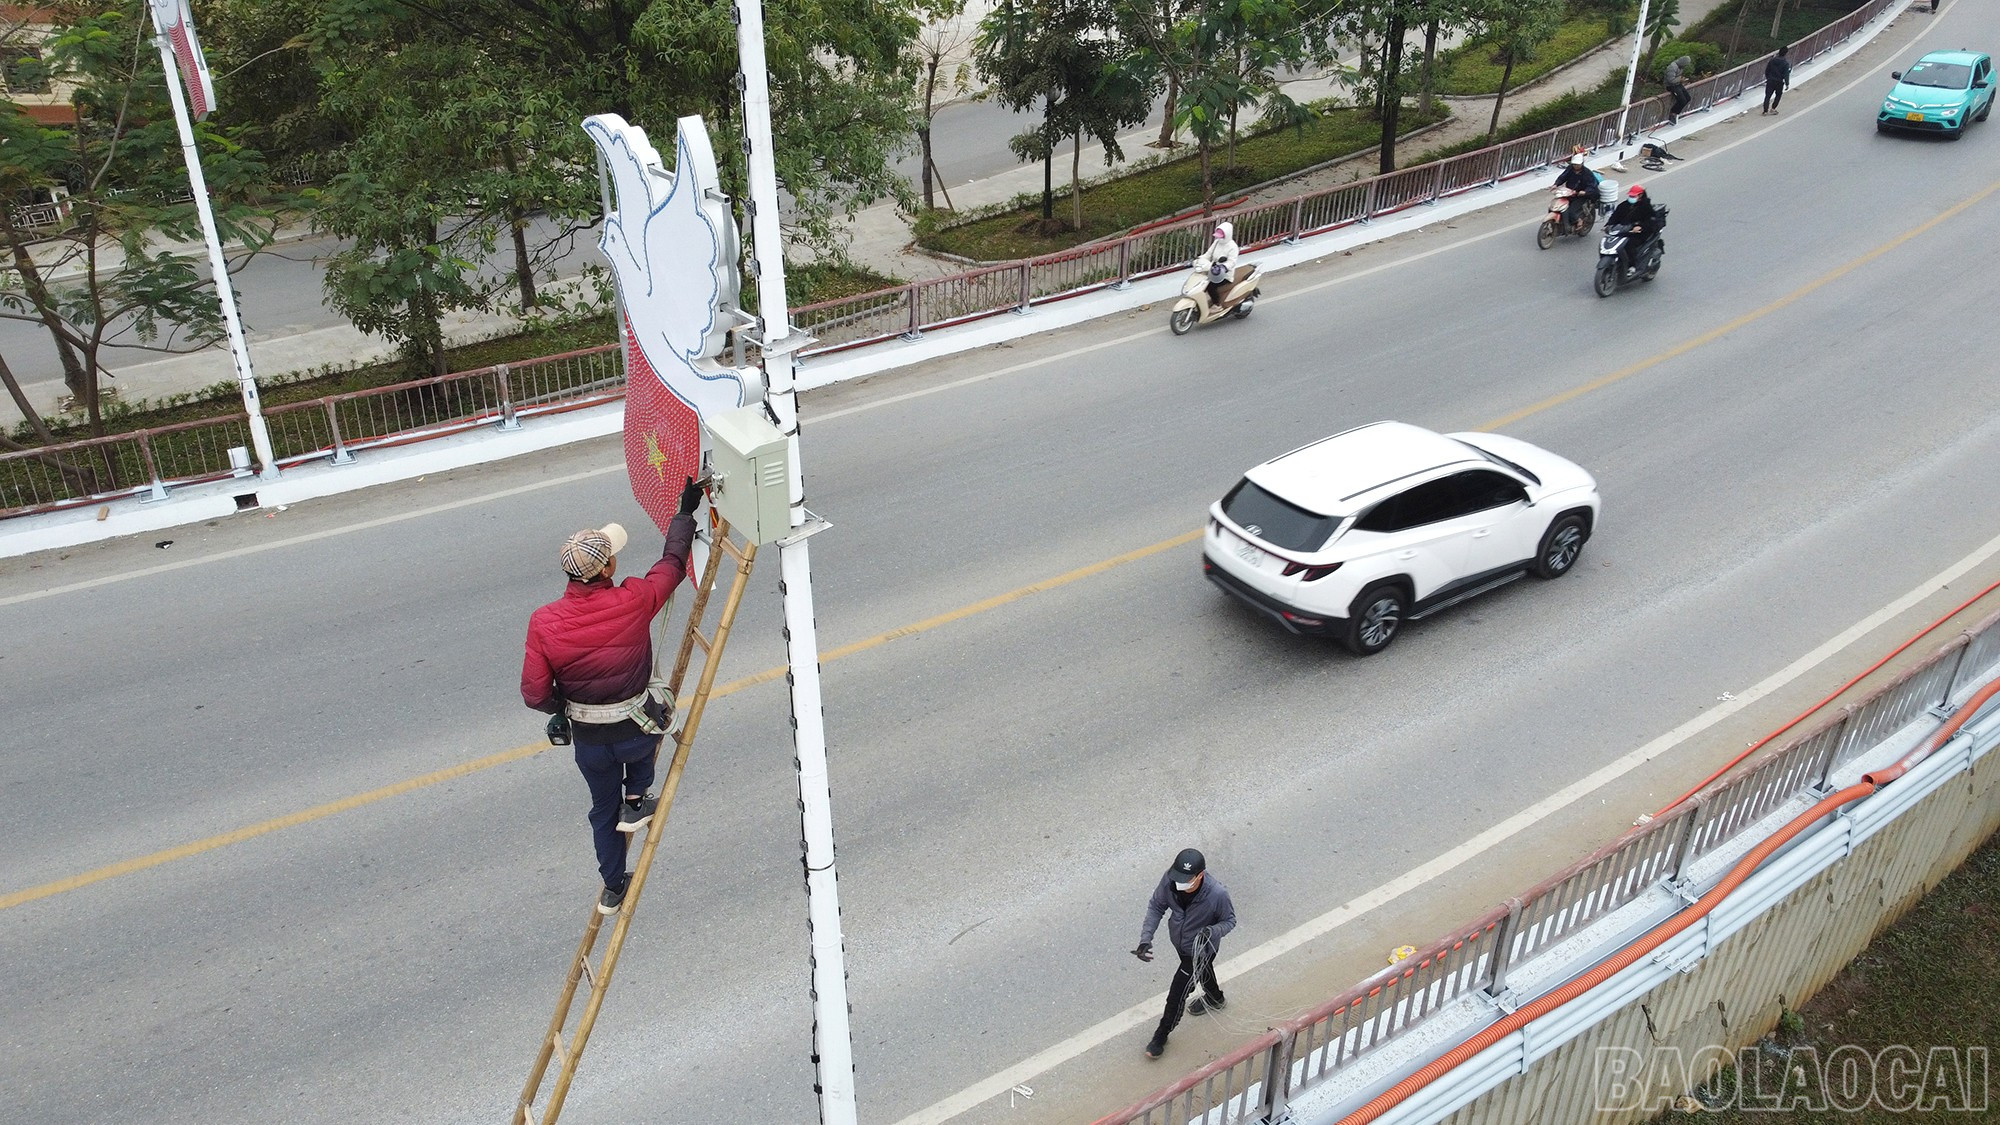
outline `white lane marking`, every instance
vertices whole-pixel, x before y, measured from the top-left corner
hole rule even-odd
[[[551,487],[559,486],[621,470],[626,466],[621,462],[614,465],[581,471],[520,486],[305,534],[237,548],[30,592],[0,597],[1,607],[84,590],[316,541],[429,516]]]
[[[1464,863],[1672,749],[1684,741],[1775,692],[2000,552],[2000,536],[1996,536],[1967,556],[1731,700],[1671,730],[1423,864],[1218,966],[1218,974],[1233,979],[1268,963],[1456,869]],[[1164,991],[1006,1069],[901,1120],[896,1125],[939,1125],[998,1095],[1145,1023],[1157,1020],[1167,995]]]
[[[407,513],[330,529],[309,535],[276,541],[43,590],[0,598],[0,607],[294,545],[495,500],[614,471],[621,466],[615,465]],[[1018,363],[976,375],[807,417],[807,423],[824,422],[953,390],[1114,347],[1167,331],[1160,326]],[[1541,221],[1538,217],[1365,268],[1356,272],[1264,298],[1264,303],[1272,304],[1366,277],[1523,229]],[[1683,164],[1693,166],[1810,114],[1870,78],[1895,59],[1893,54],[1825,99],[1710,152],[1684,159]]]

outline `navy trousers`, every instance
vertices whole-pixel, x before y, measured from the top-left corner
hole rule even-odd
[[[601,876],[606,887],[622,889],[626,881],[625,858],[630,835],[616,831],[616,820],[625,796],[642,797],[652,785],[661,736],[646,735],[611,744],[575,742],[575,761],[587,784],[593,801],[588,817]]]

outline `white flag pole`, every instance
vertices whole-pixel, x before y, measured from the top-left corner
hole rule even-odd
[[[191,191],[205,239],[215,286],[235,364],[261,479],[277,480],[279,472],[238,315],[234,295],[213,214],[181,79],[181,73],[167,29],[160,25],[158,7],[154,7],[155,43],[159,49],[189,177]]]
[[[791,538],[780,542],[780,583],[789,660],[795,751],[799,775],[811,958],[814,1052],[821,1125],[856,1125],[857,1111],[820,681],[799,440],[795,348],[805,341],[791,338],[784,269],[783,248],[771,132],[769,85],[765,53],[762,0],[740,0],[736,3],[754,266],[769,403],[788,445]]]
[[[1641,0],[1631,60],[1623,91],[1616,143],[1623,145],[1626,135],[1626,127],[1631,98],[1638,72],[1646,31],[1649,0]]]

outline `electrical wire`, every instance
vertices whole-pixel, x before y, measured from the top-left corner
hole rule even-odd
[[[1917,642],[2000,587],[2000,581],[1996,581],[1915,634],[1865,670],[1851,678],[1834,691],[1804,711],[1752,744],[1687,791],[1643,819],[1640,824],[1657,819],[1676,808],[1737,766],[1754,753],[1821,710]]]

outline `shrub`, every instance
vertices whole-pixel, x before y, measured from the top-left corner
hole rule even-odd
[[[1668,65],[1676,58],[1687,57],[1690,61],[1684,71],[1684,79],[1690,80],[1715,74],[1725,68],[1725,52],[1721,47],[1704,41],[1669,39],[1662,42],[1648,64],[1647,73],[1656,82],[1661,80]]]

